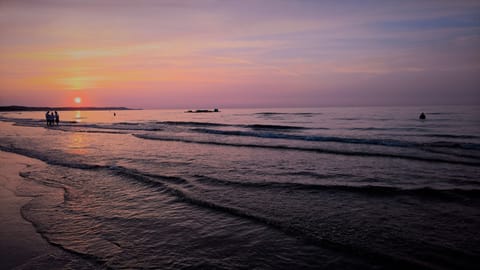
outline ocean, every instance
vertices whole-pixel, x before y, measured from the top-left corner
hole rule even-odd
[[[60,111],[60,126],[46,127],[43,112],[5,112],[0,114],[0,149],[41,160],[46,166],[30,166],[20,173],[27,184],[19,187],[17,193],[35,197],[22,210],[22,214],[48,242],[74,256],[68,268],[129,269],[477,269],[480,264],[480,107],[443,106],[439,107],[344,107],[260,109],[224,109],[217,113],[186,113],[182,110],[142,110],[114,111]],[[36,267],[49,270],[49,261],[38,261]],[[419,120],[418,116],[423,110],[427,120]]]

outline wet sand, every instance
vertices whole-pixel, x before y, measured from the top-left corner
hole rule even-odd
[[[0,151],[0,269],[25,268],[35,268],[27,266],[38,260],[43,260],[61,251],[47,243],[36,231],[31,223],[22,218],[21,211],[21,207],[30,201],[32,197],[20,197],[15,195],[15,190],[24,180],[19,176],[19,172],[27,167],[28,165],[39,164],[39,161],[18,155]]]

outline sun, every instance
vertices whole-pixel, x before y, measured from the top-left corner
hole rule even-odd
[[[75,97],[74,100],[74,101],[76,104],[80,104],[82,101],[83,100],[79,97]]]

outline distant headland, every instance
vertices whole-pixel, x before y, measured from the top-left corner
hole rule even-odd
[[[100,111],[117,110],[115,111],[124,110],[141,110],[139,109],[135,109],[124,107],[40,107],[20,106],[0,106],[0,111],[50,111],[54,110],[59,111],[90,111],[95,110]]]

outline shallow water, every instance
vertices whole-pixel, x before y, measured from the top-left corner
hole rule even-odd
[[[474,269],[479,264],[480,246],[480,109],[475,107],[376,107],[372,108],[344,108],[225,110],[219,113],[190,114],[180,111],[146,110],[109,112],[60,112],[62,123],[59,127],[45,128],[42,112],[2,113],[0,117],[0,149],[43,160],[48,166],[27,169],[21,175],[33,185],[25,192],[46,194],[40,186],[49,187],[49,195],[39,196],[22,210],[48,241],[76,254],[100,267],[115,268],[208,269],[369,269],[373,268]],[[427,114],[427,121],[417,120],[421,110]]]

